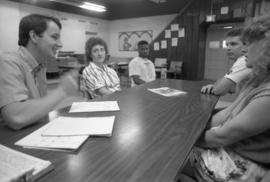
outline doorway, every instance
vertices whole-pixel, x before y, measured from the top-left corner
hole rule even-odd
[[[230,27],[235,28],[244,26],[243,25],[243,23],[227,23],[225,24],[211,24],[207,30],[206,46],[205,51],[205,65],[204,78],[206,79],[215,81],[222,77],[226,74],[233,64],[234,62],[228,60],[226,53],[225,36],[228,31],[230,31]]]

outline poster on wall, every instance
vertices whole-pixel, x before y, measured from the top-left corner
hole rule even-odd
[[[185,37],[185,29],[184,28],[180,28],[178,33],[178,37]]]
[[[171,43],[172,43],[172,47],[177,47],[178,43],[178,38],[172,38]]]
[[[154,50],[157,51],[160,49],[159,46],[160,48],[159,43],[160,42],[155,42],[154,45]]]
[[[119,32],[119,51],[136,51],[137,49],[137,44],[140,40],[144,40],[148,42],[149,43],[151,43],[153,35],[153,31],[151,30],[146,30],[142,31],[133,31],[123,32]]]
[[[161,43],[161,49],[167,49],[167,41],[166,40],[162,40]]]

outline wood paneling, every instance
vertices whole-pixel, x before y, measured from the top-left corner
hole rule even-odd
[[[150,46],[152,50],[150,54],[150,59],[153,60],[156,58],[167,58],[168,62],[173,61],[184,61],[183,70],[183,78],[190,80],[200,80],[204,78],[205,53],[206,31],[209,24],[205,22],[205,16],[211,13],[211,7],[213,7],[213,11],[217,16],[216,23],[221,22],[235,22],[240,20],[243,21],[245,17],[249,17],[254,15],[253,0],[213,0],[212,6],[210,0],[202,0],[198,1],[194,0],[189,2],[190,3],[183,7],[178,16],[171,22],[168,25],[157,37],[151,44]],[[171,24],[179,24],[179,27],[183,27],[185,30],[185,37],[181,38],[178,38],[178,47],[171,47],[171,40],[167,38],[167,49],[161,49],[158,51],[154,51],[153,46],[155,42],[160,42],[165,39],[165,30],[170,29]],[[221,15],[220,10],[222,6],[228,6],[229,8],[228,14]]]
[[[206,0],[196,1],[194,0],[189,3],[187,7],[184,7],[177,17],[164,29],[170,29],[171,24],[179,24],[179,27],[185,29],[185,36],[178,38],[178,46],[174,47],[170,46],[172,41],[169,38],[167,44],[168,45],[167,49],[162,49],[159,51],[152,51],[150,57],[153,61],[157,57],[162,57],[167,58],[168,62],[173,61],[184,61],[183,72],[183,78],[185,79],[194,80],[203,79],[204,61],[205,35],[205,31],[206,27],[202,23],[207,12],[209,12],[210,3]],[[165,39],[165,30],[152,42],[151,46],[153,49],[153,42],[159,42]]]

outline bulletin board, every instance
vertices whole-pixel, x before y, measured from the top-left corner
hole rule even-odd
[[[179,45],[179,41],[183,38],[185,37],[185,28],[183,27],[179,27],[179,24],[171,24],[171,26],[166,29],[165,30],[163,35],[161,39],[162,40],[156,41],[153,43],[154,49],[154,51],[159,51],[161,49],[166,49],[170,47],[177,47]]]
[[[136,51],[137,49],[137,44],[140,40],[144,40],[148,42],[149,43],[151,43],[153,35],[153,31],[151,30],[145,30],[141,31],[133,31],[123,32],[119,32],[119,51]]]

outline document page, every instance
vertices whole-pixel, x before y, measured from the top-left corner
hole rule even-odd
[[[53,120],[49,123],[48,124],[47,129],[42,132],[43,137],[44,136],[77,136],[84,135],[111,136],[112,134],[113,126],[115,118],[115,116],[111,116],[107,117],[89,117],[85,118],[81,117],[60,117]]]
[[[88,137],[89,136],[54,136],[56,137],[48,136],[42,136],[43,131],[47,129],[48,125],[48,124],[44,126],[28,135],[15,143],[15,145],[19,145],[19,146],[31,148],[46,149],[58,149],[71,150],[75,150],[79,148]]]
[[[157,94],[162,95],[168,97],[173,96],[177,96],[182,94],[186,94],[187,92],[182,91],[166,87],[159,87],[161,88],[148,89],[148,90]]]
[[[1,163],[0,168],[0,180],[1,182],[8,181],[20,181],[20,179],[24,179],[28,175],[29,177],[34,176],[33,178],[37,178],[40,173],[42,173],[42,171],[46,172],[52,169],[51,162],[49,161],[43,160],[21,152],[12,149],[4,146],[0,144],[0,159]]]
[[[118,105],[117,101],[100,101],[96,102],[74,102],[71,107],[69,112],[71,113],[80,112],[90,112],[107,111],[119,111],[120,109]]]

